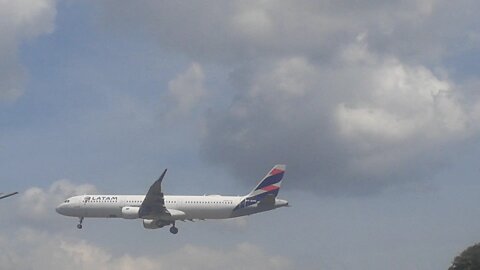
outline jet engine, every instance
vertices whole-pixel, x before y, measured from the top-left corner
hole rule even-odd
[[[154,229],[161,228],[167,225],[171,224],[171,222],[167,221],[159,220],[145,219],[144,218],[143,223],[144,228],[149,229]]]
[[[139,218],[139,207],[126,206],[124,207],[123,207],[121,211],[122,213],[122,217],[125,219],[134,219]]]

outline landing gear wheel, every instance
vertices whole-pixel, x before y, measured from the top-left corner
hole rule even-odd
[[[178,228],[174,227],[173,225],[171,228],[170,226],[170,232],[173,234],[177,234],[178,232]]]
[[[83,219],[85,218],[81,217],[79,219],[79,224],[77,226],[78,229],[82,229],[83,226],[82,225]]]

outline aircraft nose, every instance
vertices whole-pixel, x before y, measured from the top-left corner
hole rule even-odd
[[[56,212],[63,215],[64,211],[64,203],[59,204],[56,208],[55,207]]]

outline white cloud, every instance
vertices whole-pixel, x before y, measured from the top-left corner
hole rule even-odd
[[[257,268],[280,269],[291,269],[291,264],[288,259],[278,256],[266,254],[263,250],[254,245],[247,243],[238,244],[234,247],[221,250],[188,244],[176,250],[154,256],[134,256],[125,251],[125,253],[118,255],[84,240],[75,239],[58,234],[50,234],[33,229],[23,228],[10,235],[0,234],[0,241],[4,251],[0,256],[0,264],[5,270],[15,269],[19,270],[28,269],[73,269],[118,269],[125,270],[142,269],[146,270],[153,269],[219,269],[236,269]]]
[[[361,95],[355,95],[352,91],[352,97],[345,97],[343,101],[337,104],[334,115],[339,134],[352,150],[352,158],[349,164],[353,170],[368,175],[377,172],[391,172],[407,161],[423,155],[438,146],[462,140],[472,132],[468,124],[474,120],[470,118],[468,106],[460,101],[462,96],[458,88],[446,79],[439,78],[424,66],[413,66],[401,63],[399,59],[392,57],[380,57],[367,51],[367,47],[363,44],[355,44],[346,50],[346,55],[354,57],[345,57],[345,65],[354,72],[362,73],[362,78],[354,87],[361,91]]]
[[[55,0],[20,0],[16,1],[0,0],[0,101],[12,101],[20,97],[23,93],[24,89],[25,72],[18,59],[18,48],[23,41],[45,34],[51,33],[54,28],[54,20],[56,13]]]
[[[456,136],[465,132],[468,119],[465,110],[459,102],[453,85],[446,80],[439,79],[429,70],[422,66],[409,66],[401,63],[398,59],[389,57],[381,59],[365,51],[365,47],[359,48],[355,45],[346,51],[356,51],[355,56],[346,60],[345,64],[360,70],[363,75],[362,85],[357,85],[363,92],[349,103],[341,103],[337,105],[336,113],[337,121],[341,134],[347,138],[362,141],[368,140],[372,143],[378,140],[383,141],[397,142],[415,137],[420,137],[428,139],[443,139]]]
[[[21,193],[19,197],[20,201],[19,206],[19,214],[24,218],[30,220],[47,220],[55,214],[55,207],[69,197],[84,194],[98,194],[97,189],[92,184],[84,184],[76,185],[70,181],[64,179],[53,182],[48,189],[44,189],[37,187],[32,187]]]
[[[203,85],[205,76],[202,68],[200,64],[193,62],[184,73],[180,74],[174,79],[168,83],[169,96],[173,103],[174,108],[172,109],[171,114],[176,115],[184,115],[192,111],[200,103],[207,93]]]

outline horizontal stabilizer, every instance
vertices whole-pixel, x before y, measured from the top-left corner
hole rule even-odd
[[[275,204],[275,195],[271,194],[268,194],[262,198],[259,202],[259,205],[266,205],[271,206]]]

